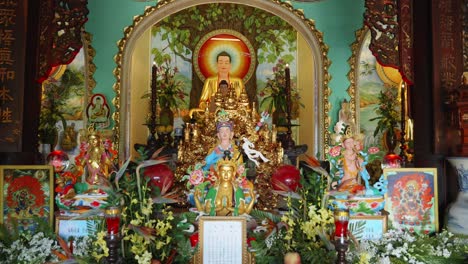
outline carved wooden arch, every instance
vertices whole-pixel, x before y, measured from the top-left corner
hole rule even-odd
[[[325,148],[329,143],[330,134],[328,129],[330,125],[329,111],[331,107],[328,98],[330,91],[328,85],[330,78],[328,71],[330,62],[327,56],[328,48],[324,43],[322,33],[317,30],[313,21],[305,17],[303,12],[293,8],[291,4],[277,0],[221,0],[215,1],[211,0],[190,0],[182,1],[166,0],[160,2],[155,6],[147,8],[143,14],[134,18],[133,24],[124,30],[124,36],[118,43],[118,52],[115,57],[115,61],[117,65],[114,71],[116,82],[113,87],[116,94],[114,100],[114,104],[116,109],[113,118],[115,123],[114,130],[116,148],[119,152],[119,159],[122,160],[129,157],[129,151],[131,148],[129,145],[130,139],[129,126],[126,122],[130,117],[130,113],[128,103],[131,71],[131,58],[135,48],[135,44],[139,38],[146,30],[166,17],[187,8],[199,5],[214,3],[228,3],[245,5],[265,10],[280,17],[294,27],[304,38],[311,49],[315,59],[314,64],[316,81],[313,85],[315,92],[317,109],[314,115],[314,119],[320,123],[314,127],[316,137],[314,141],[318,143],[314,146],[311,146],[315,153],[324,153]]]

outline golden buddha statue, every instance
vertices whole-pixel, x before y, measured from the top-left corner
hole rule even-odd
[[[197,189],[194,194],[196,206],[199,212],[204,212],[212,216],[226,216],[231,215],[236,216],[250,213],[255,203],[255,197],[253,185],[250,185],[249,194],[250,200],[247,204],[245,198],[243,189],[238,184],[236,180],[237,166],[235,162],[226,155],[224,158],[219,160],[216,167],[217,180],[214,186],[209,189],[208,192],[204,198],[204,203],[200,202],[201,195],[200,190]]]
[[[216,94],[221,83],[224,81],[231,87],[235,90],[236,99],[241,93],[245,91],[245,87],[243,82],[241,78],[235,77],[230,75],[231,67],[231,55],[224,51],[219,53],[216,57],[217,75],[210,77],[205,80],[200,99],[199,106],[200,109],[205,109],[206,106],[212,101],[212,97]]]

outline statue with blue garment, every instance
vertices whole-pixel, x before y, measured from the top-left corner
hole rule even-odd
[[[228,153],[230,159],[239,165],[243,165],[243,158],[241,153],[238,149],[233,139],[234,137],[234,126],[233,122],[229,120],[228,114],[222,109],[218,114],[218,120],[216,124],[218,143],[215,147],[209,150],[208,154],[205,159],[205,164],[203,168],[206,171],[210,170],[210,168],[214,165],[223,157]]]
[[[371,178],[366,166],[371,159],[379,158],[378,148],[372,147],[364,150],[362,142],[362,134],[353,134],[347,126],[343,133],[338,136],[340,143],[331,148],[327,156],[331,164],[331,174],[334,179],[330,185],[329,196],[333,197],[333,202],[338,208],[345,209],[349,209],[351,214],[365,214],[369,215],[380,214],[380,210],[383,209],[384,202],[383,195],[387,190],[382,177],[373,187],[370,183]]]

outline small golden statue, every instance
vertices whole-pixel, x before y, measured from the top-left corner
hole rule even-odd
[[[81,152],[75,159],[75,163],[79,166],[86,176],[86,182],[91,185],[101,185],[106,184],[106,181],[109,176],[109,172],[113,165],[112,160],[113,155],[115,155],[115,151],[111,148],[112,144],[111,142],[104,142],[98,132],[94,129],[93,125],[88,128],[87,141],[83,147]]]
[[[228,155],[225,155],[225,157],[217,162],[216,170],[217,176],[217,180],[214,186],[209,189],[208,192],[204,198],[204,203],[200,202],[201,194],[200,190],[197,189],[194,194],[195,202],[198,211],[207,213],[211,216],[226,216],[231,215],[236,216],[244,214],[249,214],[254,206],[255,200],[254,188],[252,184],[250,184],[249,193],[250,201],[246,204],[246,198],[244,195],[244,191],[237,182],[237,165],[233,160],[229,159]]]

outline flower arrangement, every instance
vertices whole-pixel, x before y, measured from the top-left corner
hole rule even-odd
[[[153,260],[160,260],[170,264],[172,261],[183,262],[188,262],[194,253],[188,237],[193,231],[188,228],[195,220],[196,216],[194,213],[188,212],[175,215],[167,204],[179,199],[172,193],[166,191],[170,188],[164,185],[161,189],[149,183],[150,179],[148,177],[142,178],[140,174],[143,168],[154,165],[160,164],[168,161],[167,157],[157,157],[163,149],[158,149],[150,159],[146,159],[146,153],[139,149],[140,158],[131,163],[127,161],[116,175],[114,181],[118,184],[115,187],[116,191],[120,193],[122,209],[121,230],[123,245],[123,252],[125,263],[149,263]]]
[[[54,231],[47,222],[42,219],[36,218],[37,228],[27,231],[19,231],[17,221],[12,221],[11,226],[0,225],[0,263],[36,264],[51,263],[61,263],[61,261],[75,261],[72,263],[98,263],[103,256],[107,256],[107,247],[103,238],[98,232],[98,228],[100,224],[96,225],[94,220],[89,220],[88,229],[89,234],[85,237],[76,238],[70,237],[68,243],[55,234]]]
[[[267,82],[264,88],[260,91],[259,96],[262,98],[260,103],[260,107],[266,107],[266,111],[272,114],[273,110],[286,113],[287,111],[287,100],[286,79],[285,75],[286,63],[284,60],[280,59],[277,63],[272,69],[273,73],[272,77],[267,78]],[[292,108],[292,118],[296,118],[298,115],[298,105],[304,106],[300,101],[300,96],[297,90],[295,81],[290,81],[291,96],[292,105],[296,108]]]
[[[347,257],[351,263],[411,263],[417,264],[432,263],[449,263],[453,264],[460,263],[466,263],[466,259],[468,254],[468,238],[463,238],[455,235],[445,230],[433,236],[422,234],[421,235],[407,231],[399,230],[390,230],[384,234],[382,240],[365,240],[352,246],[354,249],[349,250]]]
[[[179,71],[177,67],[172,67],[170,55],[166,54],[155,57],[155,63],[158,64],[156,72],[156,76],[152,76],[156,79],[156,83],[158,102],[161,108],[168,107],[175,110],[179,109],[180,106],[185,104],[185,98],[188,94],[183,91],[184,84],[182,80],[178,79],[178,75]],[[141,98],[151,98],[151,92],[146,94]]]
[[[256,232],[256,229],[249,235],[255,238],[251,243],[252,248],[255,252],[256,259],[256,263],[283,263],[278,261],[278,259],[282,260],[287,252],[296,252],[300,254],[303,263],[333,263],[336,257],[336,253],[333,249],[330,239],[333,231],[334,221],[333,214],[326,206],[323,199],[325,194],[329,175],[324,169],[320,167],[320,163],[313,158],[308,157],[306,169],[301,170],[301,186],[296,193],[286,193],[287,205],[288,210],[281,216],[277,216],[270,213],[259,211],[253,211],[252,216],[261,224],[260,229],[264,228],[269,231],[263,232]]]
[[[379,104],[375,111],[377,115],[376,117],[370,119],[369,121],[373,121],[377,120],[378,122],[374,132],[374,137],[378,135],[379,132],[389,131],[389,133],[393,134],[393,130],[397,125],[400,121],[399,104],[398,92],[396,88],[390,87],[385,87],[379,94],[378,98]]]

